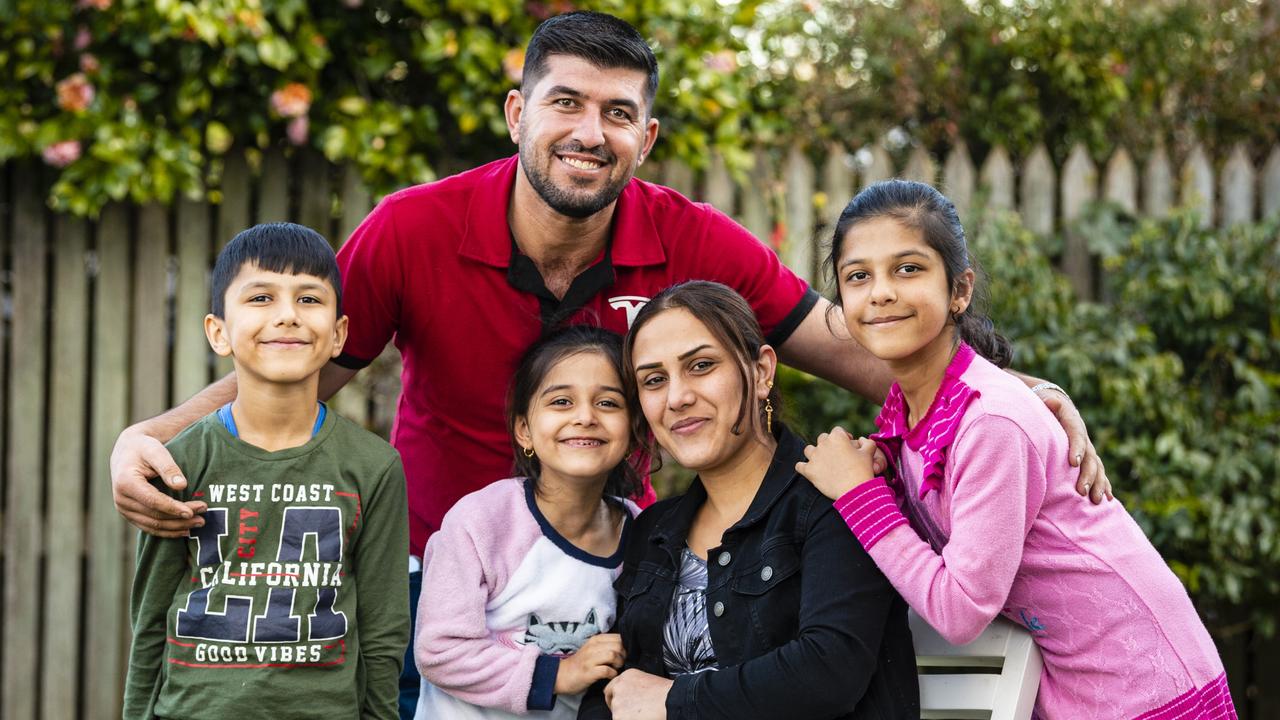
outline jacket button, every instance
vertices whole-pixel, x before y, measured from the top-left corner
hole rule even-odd
[[[717,601],[713,607],[713,612],[716,617],[721,617],[724,613],[725,608],[723,602]]]
[[[718,562],[720,566],[727,566],[731,561],[731,554],[726,551],[721,553],[718,557]]]
[[[773,572],[772,568],[769,566],[765,566],[761,571],[760,576],[763,581],[767,581],[771,579]]]

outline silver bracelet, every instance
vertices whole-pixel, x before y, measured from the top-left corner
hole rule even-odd
[[[1068,398],[1070,398],[1069,394],[1060,386],[1051,382],[1042,382],[1035,385],[1030,388],[1033,393],[1037,394],[1042,390],[1054,390],[1062,394]]]

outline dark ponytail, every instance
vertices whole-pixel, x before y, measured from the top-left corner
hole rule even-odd
[[[1002,369],[1012,364],[1013,344],[995,331],[993,323],[985,314],[986,303],[985,284],[981,268],[968,249],[964,231],[952,202],[930,185],[916,181],[888,180],[870,185],[853,198],[842,212],[836,226],[825,268],[835,277],[843,239],[851,228],[862,222],[881,217],[892,218],[906,226],[920,231],[926,243],[939,254],[943,261],[947,282],[953,293],[961,290],[961,277],[965,270],[973,269],[974,277],[971,302],[964,312],[952,316],[958,336],[978,353]],[[833,302],[835,306],[841,305],[840,284],[836,281]]]

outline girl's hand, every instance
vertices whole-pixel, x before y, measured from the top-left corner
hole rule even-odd
[[[597,681],[615,679],[625,659],[625,654],[619,633],[596,634],[589,638],[578,651],[560,661],[554,688],[555,694],[575,694],[583,692]]]
[[[879,450],[874,442],[866,438],[854,438],[842,428],[834,427],[831,432],[819,435],[816,446],[806,446],[804,453],[807,460],[796,463],[796,471],[805,477],[821,492],[833,501],[855,487],[872,479],[874,475],[875,455]]]
[[[672,680],[649,674],[633,668],[625,671],[607,685],[604,692],[606,701],[612,713],[614,720],[666,720],[666,698],[673,684]]]

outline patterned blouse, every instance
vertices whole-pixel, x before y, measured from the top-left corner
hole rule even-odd
[[[664,640],[663,657],[667,672],[673,676],[718,669],[715,651],[711,641],[707,619],[705,595],[708,579],[707,563],[686,547],[682,554],[678,580],[664,628]]]

